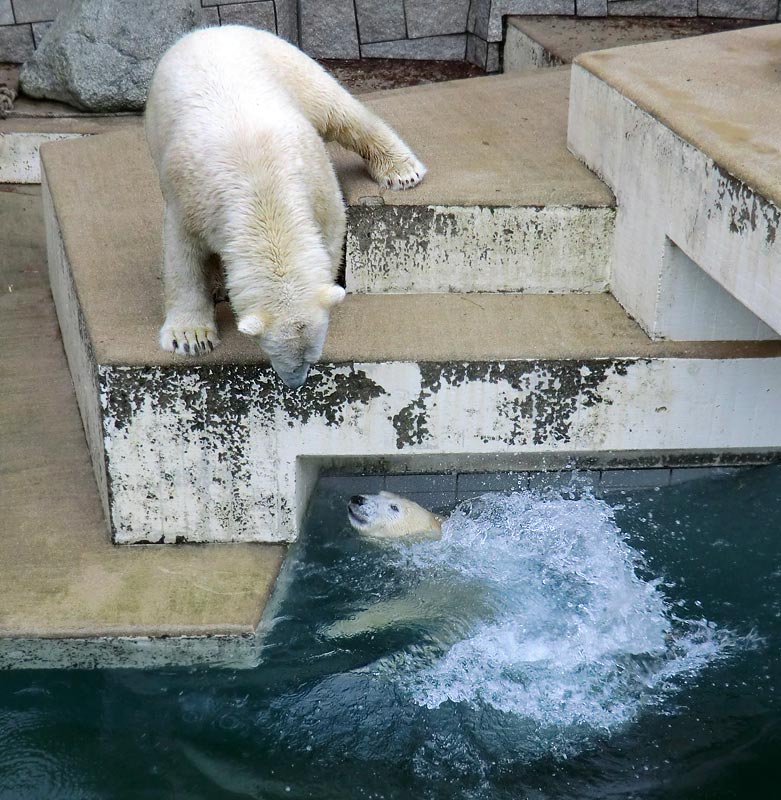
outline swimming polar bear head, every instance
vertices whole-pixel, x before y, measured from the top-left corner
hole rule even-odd
[[[381,539],[404,538],[438,538],[441,533],[442,519],[413,501],[389,492],[383,491],[378,494],[353,496],[348,505],[348,517],[351,525],[360,534],[368,537]]]
[[[242,333],[255,337],[270,360],[272,367],[288,387],[298,388],[304,384],[310,368],[321,356],[330,318],[330,310],[345,298],[345,290],[337,285],[322,287],[314,301],[299,302],[276,315],[268,311],[255,312],[239,318],[237,328]]]

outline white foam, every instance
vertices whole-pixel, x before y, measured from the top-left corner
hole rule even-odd
[[[489,496],[462,504],[445,524],[441,541],[397,546],[394,555],[410,576],[410,587],[425,608],[425,593],[434,593],[440,606],[446,596],[463,635],[453,642],[440,633],[440,652],[411,652],[375,667],[401,684],[419,705],[434,709],[447,702],[481,705],[516,715],[542,726],[574,726],[609,730],[634,718],[642,708],[658,703],[686,678],[725,653],[731,637],[706,621],[675,618],[663,593],[661,581],[642,576],[646,569],[641,553],[628,544],[606,502],[587,496],[577,500],[521,492],[506,496]]]

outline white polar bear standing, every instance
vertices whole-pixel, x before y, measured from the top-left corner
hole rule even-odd
[[[198,30],[183,37],[164,54],[153,76],[145,113],[146,134],[165,200],[163,270],[166,317],[160,332],[161,348],[181,354],[198,356],[219,344],[207,262],[213,252],[221,256],[225,284],[240,332],[256,337],[280,377],[292,388],[303,384],[311,365],[322,353],[331,308],[344,298],[344,290],[334,283],[340,263],[345,232],[345,211],[340,189],[323,141],[334,140],[364,157],[373,178],[382,186],[395,189],[415,186],[426,172],[422,164],[391,129],[356,100],[307,55],[272,34],[238,25]]]

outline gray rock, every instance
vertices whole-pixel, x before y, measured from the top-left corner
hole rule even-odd
[[[608,0],[608,11],[609,15],[633,16],[672,16],[682,17],[697,16],[697,0]]]
[[[299,14],[301,47],[306,53],[315,58],[331,58],[352,59],[360,57],[358,38],[353,0],[299,0]]]
[[[276,33],[276,24],[274,4],[271,0],[264,0],[264,2],[256,2],[226,5],[221,7],[219,13],[221,24],[226,25],[235,24],[244,25]]]
[[[11,0],[0,0],[0,25],[13,25],[15,21],[11,4]]]
[[[576,8],[577,14],[580,16],[607,16],[607,0],[578,0]]]
[[[40,47],[43,38],[53,23],[50,21],[42,22],[33,23],[32,27],[34,42],[36,48]]]
[[[154,68],[164,51],[183,34],[196,27],[201,21],[200,9],[190,0],[168,0],[164,3],[154,0],[71,0],[55,21],[31,59],[24,64],[20,73],[20,87],[28,95],[62,101],[81,109],[103,112],[126,110],[139,110],[143,107]]]
[[[740,18],[769,20],[775,19],[779,8],[777,0],[699,0],[698,9],[699,16]]]
[[[68,0],[14,0],[13,4],[15,20],[18,23],[28,23],[54,20],[57,15],[67,4]]]
[[[466,34],[460,34],[385,42],[362,45],[362,56],[368,58],[403,58],[425,60],[464,60],[466,51]]]
[[[34,51],[34,47],[32,31],[30,25],[9,25],[0,27],[0,61],[12,63],[20,63],[31,57]]]
[[[448,34],[464,33],[467,28],[467,18],[470,4],[469,0],[406,0],[406,15],[410,38],[414,38]]]
[[[360,37],[362,43],[378,42],[406,38],[405,14],[403,0],[355,0]]]
[[[277,20],[277,34],[281,37],[294,44],[298,45],[299,41],[298,20],[298,5],[297,0],[276,0],[275,4]]]

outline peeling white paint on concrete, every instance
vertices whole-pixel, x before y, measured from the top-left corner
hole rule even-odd
[[[300,511],[312,479],[298,470],[301,457],[380,457],[399,455],[471,455],[750,448],[781,448],[776,402],[781,390],[781,359],[764,358],[723,360],[662,358],[578,361],[418,364],[409,361],[314,367],[308,382],[309,397],[286,391],[266,368],[248,367],[240,375],[212,373],[207,379],[185,369],[145,369],[143,379],[150,393],[137,402],[134,368],[100,367],[112,520],[116,542],[163,541],[288,541],[296,538]],[[358,379],[373,390],[349,396],[348,381]],[[225,413],[209,413],[217,397]],[[739,395],[734,386],[751,386],[752,392]]]
[[[41,182],[41,174],[39,150],[43,143],[70,138],[78,138],[83,134],[53,133],[14,132],[0,133],[0,183],[23,184],[37,184]]]
[[[568,138],[570,149],[614,189],[618,205],[612,261],[611,292],[653,338],[729,340],[768,338],[781,331],[781,210],[744,183],[721,169],[709,156],[687,142],[605,82],[577,64],[573,66]],[[713,285],[706,285],[679,255],[681,253],[713,279]],[[719,286],[739,302],[726,303]],[[771,329],[757,324],[756,316]],[[696,294],[699,303],[690,302]]]
[[[607,207],[554,206],[543,207],[511,207],[391,206],[356,207],[349,209],[346,248],[346,289],[355,293],[508,292],[548,293],[603,292],[608,288],[615,210]]]

